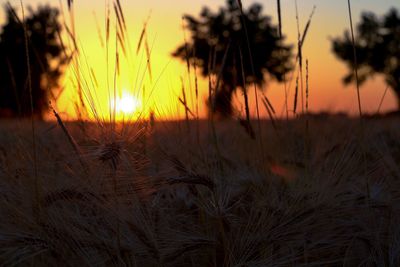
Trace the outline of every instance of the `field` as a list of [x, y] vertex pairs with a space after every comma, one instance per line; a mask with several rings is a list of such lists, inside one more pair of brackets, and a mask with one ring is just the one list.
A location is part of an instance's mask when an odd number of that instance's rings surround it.
[[208, 121], [176, 122], [153, 121], [122, 125], [87, 123], [67, 123], [64, 129], [57, 122], [36, 123], [34, 145], [29, 121], [2, 121], [0, 129], [0, 266], [160, 266], [400, 266], [400, 171], [398, 163], [400, 159], [400, 131], [398, 117], [359, 120], [340, 116], [311, 116], [289, 121], [262, 121], [260, 127], [262, 138], [252, 139], [236, 121], [216, 122], [212, 124]]
[[[282, 24], [281, 1], [276, 1], [277, 25], [271, 24], [271, 18], [262, 14], [262, 6], [230, 0], [216, 14], [205, 8], [197, 19], [188, 15], [182, 17], [182, 44], [168, 55], [182, 61], [185, 74], [173, 69], [176, 80], [162, 85], [159, 78], [170, 78], [157, 60], [153, 47], [164, 43], [148, 34], [149, 15], [134, 38], [125, 19], [125, 8], [119, 0], [105, 1], [100, 21], [95, 21], [100, 50], [91, 45], [85, 50], [86, 38], [76, 28], [88, 22], [76, 14], [74, 0], [59, 1], [60, 9], [45, 7], [36, 19], [32, 10], [20, 2], [21, 12], [10, 4], [4, 5], [8, 17], [0, 35], [0, 48], [5, 44], [16, 54], [10, 59], [7, 48], [0, 58], [4, 66], [2, 85], [0, 110], [0, 266], [203, 266], [226, 267], [327, 266], [400, 266], [400, 141], [399, 112], [382, 115], [386, 93], [390, 88], [398, 98], [398, 12], [393, 8], [384, 19], [363, 15], [368, 27], [356, 26], [354, 35], [351, 5], [348, 0], [349, 29], [342, 38], [331, 38], [333, 53], [348, 65], [349, 74], [344, 80], [355, 83], [357, 90], [357, 118], [341, 114], [313, 114], [309, 106], [315, 87], [309, 83], [314, 78], [329, 76], [335, 71], [328, 61], [323, 63], [331, 68], [326, 76], [309, 71], [308, 56], [303, 47], [315, 10], [313, 6], [304, 28], [300, 26], [297, 1], [295, 1], [297, 36], [296, 44], [284, 44], [286, 24]], [[360, 93], [361, 83], [376, 74], [387, 83], [384, 94], [377, 99], [377, 115], [369, 115]], [[264, 90], [270, 81], [282, 82], [285, 103], [279, 116]], [[329, 91], [330, 79], [317, 89]], [[165, 94], [152, 98], [158, 87]], [[367, 40], [361, 38], [360, 29], [366, 34]]]

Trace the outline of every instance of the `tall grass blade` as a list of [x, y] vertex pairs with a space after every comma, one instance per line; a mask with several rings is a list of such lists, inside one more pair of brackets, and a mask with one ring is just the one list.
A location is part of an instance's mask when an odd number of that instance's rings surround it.
[[[185, 98], [179, 97], [178, 98], [179, 102], [182, 104], [185, 109], [185, 112], [188, 112], [192, 117], [196, 118], [196, 116], [191, 110], [188, 106], [184, 99], [186, 98], [184, 97]], [[189, 117], [187, 116], [186, 116], [187, 118]]]
[[298, 98], [299, 82], [299, 78], [297, 75], [296, 82], [295, 93], [294, 100], [293, 113], [296, 114], [297, 108]]
[[32, 145], [34, 175], [35, 183], [34, 181], [35, 195], [35, 201], [33, 202], [35, 206], [33, 211], [38, 217], [40, 220], [41, 206], [41, 182], [38, 175], [37, 157], [36, 138], [34, 113], [33, 94], [32, 82], [31, 69], [30, 57], [29, 46], [29, 41], [27, 25], [26, 23], [24, 6], [21, 0], [20, 2], [22, 13], [22, 18], [24, 33], [25, 52], [26, 56], [27, 72], [27, 76], [29, 92], [30, 102], [31, 115]]
[[115, 15], [117, 22], [117, 26], [118, 26], [116, 30], [119, 31], [122, 37], [123, 40], [125, 37], [125, 32], [121, 16], [123, 16], [120, 13], [118, 8], [116, 4], [114, 2], [114, 9]]
[[[303, 80], [303, 64], [302, 45], [302, 39], [300, 31], [300, 23], [299, 18], [298, 5], [297, 0], [295, 0], [296, 18], [297, 25], [298, 41], [298, 60], [300, 73], [300, 77], [301, 95], [301, 103], [302, 113], [304, 113], [304, 99]], [[295, 100], [296, 102], [298, 101], [296, 100]]]
[[306, 60], [306, 112], [308, 115], [309, 105], [309, 62], [307, 58]]
[[73, 0], [67, 0], [68, 9], [70, 10], [73, 4]]
[[125, 48], [124, 40], [122, 39], [125, 37], [121, 36], [121, 35], [119, 31], [117, 33], [117, 39], [119, 43], [122, 50], [124, 56], [127, 57], [127, 52]]
[[122, 7], [120, 1], [121, 0], [116, 0], [116, 6], [121, 20], [122, 24], [124, 30], [126, 31], [127, 28], [125, 18]]
[[188, 130], [190, 129], [189, 124], [189, 110], [191, 114], [192, 114], [189, 108], [188, 107], [186, 95], [185, 89], [184, 82], [183, 78], [181, 76], [182, 93], [182, 98], [179, 98], [180, 103], [181, 102], [185, 109], [185, 119], [187, 124]]
[[110, 11], [109, 7], [107, 7], [106, 24], [106, 43], [110, 42], [109, 41], [110, 35]]
[[60, 116], [50, 102], [49, 105], [53, 113], [56, 118], [58, 124], [61, 128], [63, 132], [67, 138], [69, 143], [70, 143], [76, 154], [82, 167], [86, 170], [87, 166], [86, 165], [83, 161], [82, 158], [82, 154], [80, 150], [78, 145], [73, 137], [69, 132]]
[[348, 4], [349, 20], [351, 32], [351, 38], [353, 49], [354, 69], [356, 80], [357, 93], [358, 109], [360, 118], [361, 118], [363, 114], [362, 111], [361, 99], [360, 92], [360, 82], [358, 72], [358, 65], [356, 48], [354, 32], [353, 25], [352, 15], [351, 4], [350, 0], [347, 0]]
[[278, 129], [277, 128], [275, 120], [273, 113], [274, 113], [273, 108], [272, 110], [268, 99], [265, 95], [264, 98], [263, 97], [262, 101], [267, 111], [269, 117], [271, 121], [273, 127], [276, 132], [277, 132]]
[[138, 41], [136, 52], [137, 55], [139, 52], [144, 39], [144, 37], [146, 34], [148, 21], [150, 20], [151, 12], [150, 12], [147, 18], [143, 24], [142, 30]]
[[263, 95], [264, 99], [264, 100], [267, 104], [270, 110], [273, 114], [276, 114], [275, 110], [273, 106], [270, 101], [266, 95]]
[[381, 110], [381, 108], [382, 106], [387, 93], [390, 87], [391, 86], [386, 86], [386, 87], [382, 96], [377, 110], [377, 114], [379, 114]]
[[[253, 55], [251, 50], [249, 36], [247, 27], [243, 10], [243, 6], [241, 0], [237, 0], [237, 2], [239, 6], [240, 11], [242, 20], [241, 20], [244, 31], [245, 36], [249, 55], [249, 59], [252, 73], [253, 77], [255, 77], [255, 72], [253, 59]], [[258, 129], [258, 134], [260, 138], [259, 137], [260, 148], [262, 159], [263, 162], [264, 160], [264, 147], [262, 139], [261, 121], [260, 118], [259, 104], [258, 99], [257, 85], [254, 81], [253, 86], [254, 84], [254, 92], [256, 108], [257, 119]]]
[[17, 14], [14, 8], [11, 4], [12, 3], [8, 2], [6, 3], [7, 11], [11, 12], [11, 13], [13, 17], [18, 23], [18, 24], [23, 25], [24, 25], [24, 22], [22, 21], [21, 20]]
[[248, 99], [246, 84], [245, 82], [246, 78], [244, 70], [243, 56], [241, 48], [239, 48], [239, 53], [241, 68], [241, 73], [243, 84], [241, 85], [242, 87], [245, 105], [246, 121], [248, 126], [250, 130], [250, 132], [254, 133], [254, 131], [250, 121], [250, 113]]
[[309, 28], [311, 24], [312, 19], [316, 9], [316, 6], [314, 6], [312, 11], [310, 15], [306, 25], [303, 32], [301, 39], [301, 48], [302, 48], [305, 41], [305, 39], [309, 30]]
[[150, 80], [152, 83], [153, 77], [152, 73], [151, 60], [151, 50], [148, 42], [147, 33], [145, 36], [145, 48], [147, 60], [147, 67]]
[[279, 37], [282, 38], [282, 24], [281, 9], [281, 4], [280, 0], [277, 0], [277, 11], [278, 15], [279, 31]]

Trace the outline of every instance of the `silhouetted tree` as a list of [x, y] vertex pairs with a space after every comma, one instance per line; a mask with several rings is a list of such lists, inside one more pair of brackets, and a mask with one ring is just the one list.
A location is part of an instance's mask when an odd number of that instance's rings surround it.
[[[362, 83], [375, 74], [380, 74], [384, 75], [386, 83], [392, 88], [396, 95], [398, 100], [398, 107], [400, 110], [400, 17], [396, 9], [392, 9], [381, 18], [370, 12], [362, 13], [360, 22], [357, 26], [357, 33], [355, 37], [355, 45], [359, 77], [359, 82]], [[346, 62], [349, 68], [349, 74], [343, 78], [343, 82], [347, 84], [355, 81], [353, 47], [350, 33], [347, 30], [342, 37], [332, 39], [332, 45], [333, 51], [337, 57]]]
[[195, 61], [202, 71], [202, 76], [215, 75], [220, 79], [220, 86], [214, 90], [212, 103], [208, 103], [213, 112], [225, 116], [232, 115], [232, 106], [231, 101], [234, 90], [252, 83], [263, 85], [267, 78], [283, 81], [285, 75], [292, 67], [290, 62], [291, 56], [291, 46], [283, 45], [283, 39], [279, 37], [278, 28], [271, 24], [271, 18], [262, 14], [262, 5], [254, 4], [242, 12], [238, 5], [236, 0], [228, 0], [226, 7], [221, 7], [216, 14], [204, 7], [198, 18], [188, 15], [184, 16], [188, 24], [187, 26], [191, 33], [191, 40], [186, 44], [181, 44], [172, 55], [184, 60]]
[[58, 80], [61, 74], [61, 67], [66, 61], [58, 36], [61, 30], [61, 26], [57, 20], [58, 14], [58, 10], [49, 6], [39, 6], [37, 10], [28, 9], [28, 14], [23, 21], [18, 17], [14, 8], [9, 5], [5, 5], [6, 21], [1, 30], [0, 37], [0, 81], [0, 110], [12, 112], [14, 115], [27, 116], [31, 113], [26, 47], [24, 27], [26, 30], [28, 44], [31, 78], [34, 115], [41, 118], [46, 107], [49, 96], [54, 88], [58, 86]]

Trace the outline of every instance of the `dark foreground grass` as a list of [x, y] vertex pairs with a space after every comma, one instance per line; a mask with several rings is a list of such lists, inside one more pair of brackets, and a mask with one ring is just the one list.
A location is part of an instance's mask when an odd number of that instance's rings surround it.
[[0, 129], [0, 258], [1, 266], [89, 266], [400, 266], [400, 167], [400, 131], [397, 118], [366, 120], [363, 135], [358, 134], [360, 121], [342, 117], [314, 117], [308, 119], [309, 125], [307, 132], [303, 118], [288, 122], [276, 122], [276, 129], [267, 122], [262, 122], [264, 151], [260, 151], [258, 140], [251, 139], [237, 122], [217, 122], [215, 139], [206, 121], [200, 122], [200, 138], [196, 132], [197, 122], [192, 124], [189, 132], [185, 122], [156, 122], [154, 126], [143, 123], [121, 127], [114, 132], [107, 125], [71, 123], [65, 125], [79, 150], [79, 155], [60, 127], [54, 123], [38, 123], [36, 133], [37, 163], [36, 167], [41, 186], [38, 200], [35, 190], [35, 176], [29, 122], [2, 121]]

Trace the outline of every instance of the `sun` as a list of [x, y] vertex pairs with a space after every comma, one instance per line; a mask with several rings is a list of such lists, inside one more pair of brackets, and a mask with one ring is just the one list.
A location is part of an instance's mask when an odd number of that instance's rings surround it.
[[115, 108], [117, 113], [123, 115], [131, 115], [138, 111], [141, 107], [141, 103], [139, 99], [131, 94], [125, 91], [124, 90], [121, 96], [116, 98], [116, 104]]

